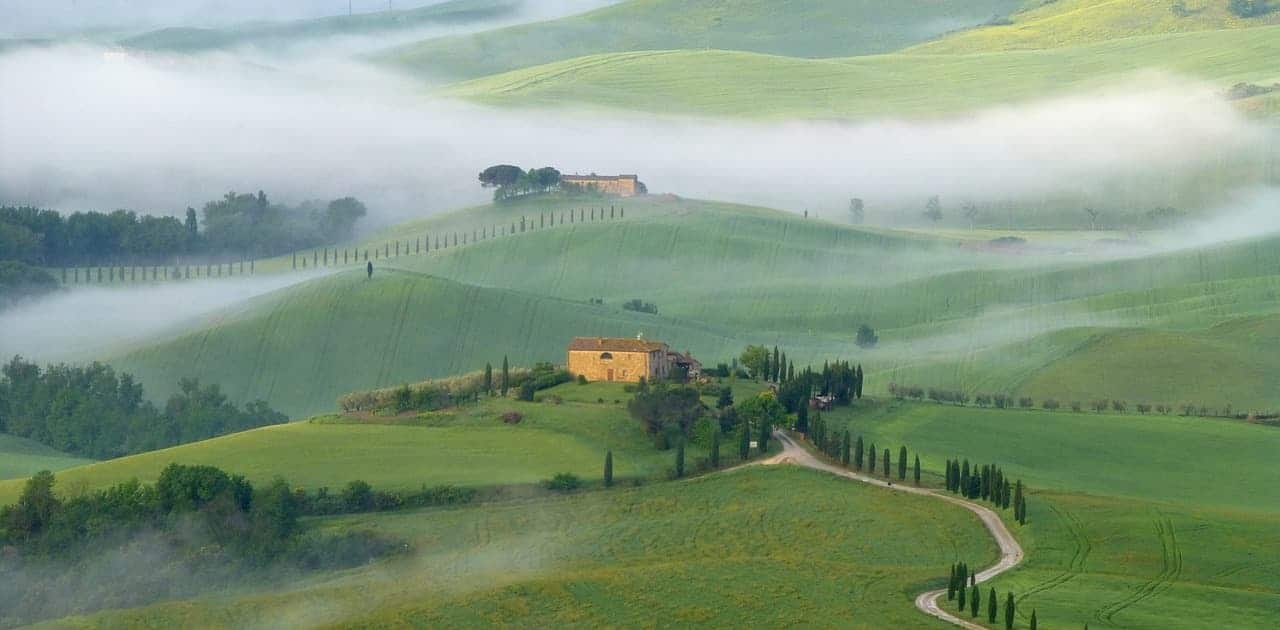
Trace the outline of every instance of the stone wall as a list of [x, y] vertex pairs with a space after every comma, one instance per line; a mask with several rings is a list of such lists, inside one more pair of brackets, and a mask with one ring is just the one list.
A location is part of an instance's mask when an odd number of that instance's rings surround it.
[[581, 375], [590, 381], [606, 381], [637, 382], [643, 377], [650, 380], [664, 376], [666, 371], [661, 364], [660, 358], [663, 354], [659, 352], [645, 353], [641, 352], [601, 351], [569, 351], [568, 356], [568, 369], [575, 377]]

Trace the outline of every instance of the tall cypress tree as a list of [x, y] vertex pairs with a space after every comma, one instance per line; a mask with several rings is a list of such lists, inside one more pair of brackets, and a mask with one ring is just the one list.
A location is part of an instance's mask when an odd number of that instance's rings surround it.
[[1037, 617], [1036, 612], [1033, 608], [1032, 616], [1031, 614], [1029, 625], [1030, 630], [1037, 630]]
[[493, 372], [492, 365], [486, 362], [484, 374], [484, 390], [487, 395], [491, 394], [493, 389]]
[[500, 394], [505, 397], [510, 386], [510, 378], [508, 358], [504, 355], [501, 371], [500, 390]]
[[971, 600], [970, 604], [971, 614], [971, 618], [977, 618], [979, 613], [981, 598], [981, 593], [979, 589], [977, 589], [976, 584], [971, 587]]
[[919, 457], [917, 453], [914, 460], [913, 473], [914, 482], [916, 486], [920, 486], [921, 474], [921, 467]]
[[676, 461], [675, 460], [676, 477], [681, 479], [684, 475], [685, 469], [685, 444], [683, 439], [680, 439], [677, 444]]
[[1012, 630], [1014, 625], [1014, 617], [1016, 612], [1014, 598], [1012, 592], [1009, 592], [1006, 599], [1004, 613], [1004, 624], [1006, 630]]
[[710, 450], [710, 463], [713, 468], [720, 468], [720, 442], [721, 440], [719, 427], [713, 424], [712, 439]]
[[850, 449], [851, 451], [850, 433], [846, 430], [843, 437], [841, 463], [847, 468], [850, 463]]
[[1023, 508], [1023, 489], [1021, 480], [1018, 480], [1015, 487], [1013, 500], [1014, 510], [1014, 518], [1021, 524], [1023, 521], [1023, 516], [1022, 512]]
[[993, 625], [996, 623], [998, 611], [998, 604], [996, 592], [993, 587], [989, 589], [988, 598], [988, 623]]
[[610, 488], [613, 484], [613, 459], [612, 452], [610, 449], [606, 454], [603, 477], [605, 486]]
[[907, 450], [905, 446], [900, 447], [898, 462], [898, 476], [900, 481], [904, 481], [906, 478], [908, 464], [907, 459]]
[[806, 402], [800, 404], [797, 409], [797, 417], [795, 425], [797, 431], [807, 435], [809, 432], [809, 425], [808, 404]]
[[776, 380], [780, 383], [787, 381], [787, 369], [788, 361], [785, 352], [782, 352], [779, 359], [778, 366], [778, 374]]
[[967, 582], [962, 578], [957, 591], [958, 610], [962, 612], [966, 610], [967, 606]]
[[739, 453], [740, 459], [744, 461], [748, 460], [750, 456], [749, 423], [744, 419], [742, 423], [740, 434]]
[[950, 577], [948, 583], [947, 598], [950, 602], [955, 599], [957, 587], [957, 565], [953, 563], [951, 567]]
[[970, 477], [969, 464], [967, 460], [965, 460], [962, 465], [959, 479], [960, 481], [958, 489], [961, 494], [967, 494], [970, 482]]
[[888, 448], [885, 448], [883, 454], [883, 474], [886, 478], [890, 478], [891, 470], [890, 452]]
[[854, 465], [857, 470], [863, 470], [864, 454], [864, 446], [862, 437], [860, 435], [856, 440], [854, 446], [854, 452], [853, 457], [854, 461]]
[[872, 474], [874, 474], [876, 470], [876, 461], [877, 451], [876, 446], [873, 442], [868, 449], [868, 462], [867, 471]]
[[775, 345], [769, 370], [770, 376], [770, 380], [777, 383], [780, 366], [780, 355], [778, 347]]
[[771, 427], [769, 423], [762, 421], [757, 445], [759, 453], [763, 454], [767, 454], [769, 441], [771, 434]]

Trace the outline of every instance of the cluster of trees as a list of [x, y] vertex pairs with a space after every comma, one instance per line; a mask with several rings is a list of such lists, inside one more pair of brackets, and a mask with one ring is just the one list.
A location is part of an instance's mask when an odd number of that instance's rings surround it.
[[263, 401], [252, 402], [241, 408], [228, 401], [216, 384], [202, 386], [197, 379], [180, 379], [178, 393], [169, 398], [162, 410], [145, 399], [142, 386], [129, 373], [118, 373], [110, 366], [95, 362], [85, 366], [54, 365], [43, 369], [17, 355], [0, 369], [0, 431], [35, 440], [59, 450], [86, 457], [110, 458], [166, 447], [266, 425], [287, 422], [287, 417], [273, 410]]
[[1257, 17], [1267, 14], [1280, 8], [1280, 5], [1274, 5], [1268, 0], [1228, 0], [1228, 10], [1235, 16], [1244, 18]]
[[483, 370], [442, 379], [430, 380], [414, 384], [403, 384], [397, 387], [353, 392], [342, 396], [337, 403], [344, 412], [401, 413], [409, 411], [431, 411], [453, 407], [484, 397], [497, 396], [506, 397], [513, 391], [520, 400], [532, 401], [537, 392], [572, 380], [572, 374], [547, 362], [539, 362], [532, 368], [513, 368], [505, 355], [498, 371], [488, 362]]
[[0, 260], [0, 311], [22, 300], [47, 294], [57, 290], [59, 286], [57, 279], [52, 275], [44, 270], [26, 263], [10, 260]]
[[689, 436], [694, 425], [708, 410], [701, 401], [699, 390], [693, 387], [663, 382], [658, 382], [650, 385], [642, 379], [635, 395], [628, 404], [628, 411], [633, 418], [640, 422], [646, 433], [652, 437], [657, 448], [664, 450], [683, 443]]
[[979, 469], [976, 464], [971, 468], [969, 461], [965, 460], [947, 460], [945, 485], [947, 490], [973, 500], [987, 500], [996, 508], [1007, 509], [1012, 505], [1015, 518], [1021, 525], [1026, 523], [1026, 504], [1022, 481], [1018, 480], [1013, 485], [996, 464], [985, 464]]
[[[897, 399], [930, 400], [939, 403], [949, 403], [962, 406], [972, 403], [979, 407], [1031, 409], [1037, 407], [1036, 400], [1028, 396], [1015, 397], [1005, 393], [979, 393], [972, 396], [963, 391], [889, 383], [888, 392]], [[1156, 413], [1166, 415], [1177, 413], [1184, 416], [1225, 417], [1244, 419], [1266, 415], [1259, 413], [1240, 413], [1231, 404], [1215, 407], [1188, 402], [1184, 402], [1176, 406], [1162, 403], [1136, 403], [1131, 407], [1140, 414]], [[1095, 399], [1085, 403], [1078, 401], [1063, 402], [1051, 397], [1039, 401], [1038, 406], [1046, 411], [1056, 411], [1065, 407], [1074, 412], [1081, 412], [1087, 407], [1096, 413], [1103, 413], [1109, 410], [1116, 413], [1129, 413], [1130, 402], [1117, 399]]]
[[[17, 502], [0, 509], [0, 571], [11, 588], [0, 589], [0, 621], [22, 624], [55, 614], [66, 615], [67, 601], [51, 601], [48, 595], [74, 588], [79, 613], [103, 607], [133, 607], [164, 597], [181, 596], [238, 583], [255, 576], [268, 580], [279, 571], [332, 569], [354, 566], [407, 547], [404, 543], [367, 532], [351, 531], [334, 534], [306, 533], [299, 520], [309, 509], [304, 493], [280, 478], [257, 488], [243, 478], [212, 466], [168, 465], [153, 486], [132, 480], [105, 489], [63, 497], [55, 492], [55, 475], [44, 470], [27, 481]], [[121, 571], [125, 562], [138, 563], [135, 570]]]
[[517, 166], [506, 164], [501, 164], [488, 167], [481, 172], [478, 178], [484, 188], [495, 188], [494, 200], [498, 201], [533, 194], [545, 193], [558, 189], [561, 183], [561, 172], [553, 167], [532, 168], [527, 171]]
[[[854, 366], [846, 361], [825, 362], [822, 371], [818, 373], [807, 367], [797, 374], [793, 361], [788, 360], [785, 352], [774, 346], [772, 353], [762, 345], [748, 345], [739, 357], [742, 366], [746, 368], [752, 378], [781, 385], [799, 381], [802, 386], [807, 386], [810, 392], [816, 391], [822, 395], [834, 395], [841, 404], [862, 397], [863, 373], [860, 365]], [[794, 406], [788, 403], [788, 411], [794, 411]]]
[[187, 208], [185, 218], [141, 215], [129, 210], [78, 212], [64, 216], [57, 211], [26, 207], [0, 207], [0, 260], [13, 260], [35, 266], [62, 267], [127, 263], [146, 265], [166, 264], [181, 256], [237, 256], [243, 258], [267, 257], [349, 238], [357, 221], [368, 213], [363, 203], [350, 197], [325, 202], [309, 201], [293, 207], [270, 202], [262, 190], [255, 195], [231, 192], [202, 206], [202, 221], [198, 221], [195, 208]]
[[805, 433], [811, 443], [822, 453], [845, 466], [874, 475], [878, 474], [890, 480], [895, 476], [900, 481], [906, 481], [909, 473], [914, 484], [919, 486], [921, 479], [921, 466], [918, 454], [912, 460], [906, 446], [900, 446], [895, 466], [890, 449], [885, 447], [879, 455], [875, 443], [866, 444], [860, 434], [855, 440], [849, 431], [831, 431], [820, 414], [815, 416], [807, 431], [801, 425], [803, 418], [798, 416], [796, 430]]
[[654, 303], [645, 301], [639, 298], [634, 298], [623, 303], [622, 308], [626, 310], [651, 314], [658, 315], [658, 307]]
[[[968, 612], [971, 618], [978, 619], [982, 605], [982, 595], [977, 586], [976, 573], [971, 571], [966, 563], [952, 564], [948, 585], [947, 595], [948, 601], [955, 601], [957, 609], [961, 614]], [[988, 625], [995, 626], [999, 613], [999, 598], [994, 588], [989, 588], [986, 600], [986, 613]], [[1008, 592], [1004, 601], [1003, 612], [1003, 623], [1006, 630], [1012, 630], [1015, 621], [1016, 605], [1013, 593]], [[1030, 621], [1030, 629], [1036, 630], [1038, 623], [1036, 613], [1033, 609]]]

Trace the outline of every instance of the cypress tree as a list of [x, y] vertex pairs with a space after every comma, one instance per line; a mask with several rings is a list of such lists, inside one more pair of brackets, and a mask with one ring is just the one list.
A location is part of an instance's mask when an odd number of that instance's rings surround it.
[[953, 478], [952, 480], [951, 460], [947, 458], [945, 465], [945, 473], [944, 475], [945, 481], [944, 481], [946, 490], [951, 491], [953, 486], [952, 484]]
[[1019, 511], [1018, 519], [1019, 525], [1025, 525], [1027, 518], [1027, 511], [1025, 495], [1020, 499], [1018, 513]]
[[916, 486], [920, 486], [921, 474], [921, 467], [919, 458], [917, 453], [914, 460], [913, 472], [914, 482]]
[[1006, 630], [1012, 630], [1014, 623], [1014, 616], [1016, 611], [1015, 604], [1012, 592], [1007, 593], [1004, 612], [1004, 624]]
[[493, 372], [492, 365], [487, 362], [485, 366], [484, 377], [484, 390], [487, 395], [491, 395], [493, 387]]
[[807, 435], [809, 431], [808, 405], [806, 403], [802, 403], [797, 409], [796, 430], [799, 432]]
[[710, 451], [710, 463], [713, 468], [719, 468], [720, 464], [720, 431], [718, 426], [713, 427], [712, 440]]
[[883, 454], [883, 474], [886, 478], [890, 477], [891, 470], [890, 452], [888, 448], [885, 448]]
[[504, 355], [501, 372], [500, 389], [500, 394], [505, 397], [510, 386], [510, 379], [508, 357]]
[[749, 427], [747, 422], [743, 419], [740, 435], [739, 454], [741, 460], [745, 461], [749, 459], [750, 453]]
[[604, 466], [604, 485], [610, 488], [613, 484], [613, 461], [612, 450], [607, 451]]
[[876, 446], [873, 442], [868, 449], [868, 461], [867, 472], [874, 474], [876, 467], [876, 457], [877, 451]]
[[970, 602], [971, 618], [978, 618], [981, 601], [981, 595], [980, 590], [976, 588], [975, 584], [971, 589], [971, 600]]
[[1037, 617], [1036, 612], [1033, 608], [1032, 616], [1031, 614], [1029, 625], [1030, 630], [1037, 630]]
[[898, 476], [900, 481], [904, 481], [906, 478], [908, 464], [907, 459], [907, 450], [905, 446], [900, 447], [898, 462]]
[[1006, 479], [1003, 484], [1002, 499], [1002, 508], [1007, 510], [1010, 506], [1011, 496], [1011, 489], [1009, 481]]
[[675, 464], [676, 470], [676, 478], [683, 478], [685, 470], [685, 444], [683, 439], [678, 441]]
[[961, 468], [960, 481], [958, 489], [962, 494], [967, 494], [970, 482], [970, 474], [968, 461], [965, 460]]
[[1013, 500], [1014, 510], [1014, 518], [1021, 524], [1023, 521], [1023, 516], [1022, 512], [1023, 506], [1023, 490], [1021, 480], [1018, 480], [1015, 487]]
[[782, 352], [779, 359], [778, 368], [777, 382], [781, 383], [787, 381], [787, 367], [788, 361], [785, 352]]
[[862, 437], [860, 435], [856, 440], [854, 447], [854, 465], [857, 470], [862, 470], [864, 458], [864, 446]]
[[957, 565], [953, 563], [951, 566], [951, 570], [948, 584], [947, 597], [948, 601], [952, 601], [955, 599], [957, 587]]
[[768, 445], [771, 433], [771, 427], [769, 423], [762, 421], [760, 430], [760, 434], [758, 438], [758, 451], [763, 455], [768, 453]]
[[850, 433], [846, 430], [843, 437], [841, 462], [847, 468], [850, 463], [850, 449], [851, 451]]
[[967, 606], [967, 582], [962, 578], [957, 591], [958, 610], [962, 612], [966, 610]]
[[988, 623], [993, 625], [996, 623], [998, 610], [997, 594], [994, 588], [990, 588], [988, 595]]

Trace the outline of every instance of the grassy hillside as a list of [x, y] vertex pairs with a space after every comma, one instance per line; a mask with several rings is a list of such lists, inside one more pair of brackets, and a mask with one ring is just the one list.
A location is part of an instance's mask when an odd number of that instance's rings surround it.
[[[589, 481], [599, 480], [606, 451], [613, 450], [616, 477], [664, 477], [674, 466], [674, 451], [660, 451], [627, 412], [625, 402], [631, 398], [619, 384], [565, 385], [542, 392], [544, 396], [561, 396], [563, 404], [522, 402], [511, 399], [488, 399], [462, 408], [400, 417], [372, 417], [322, 416], [306, 421], [246, 431], [199, 442], [87, 465], [85, 460], [67, 462], [58, 476], [60, 488], [102, 488], [134, 478], [153, 482], [168, 463], [206, 464], [244, 475], [256, 483], [266, 483], [278, 475], [309, 490], [324, 486], [336, 489], [357, 478], [382, 490], [415, 490], [424, 485], [448, 484], [475, 487], [539, 483], [560, 472], [572, 472]], [[0, 482], [0, 505], [11, 503], [20, 491], [23, 480]], [[691, 444], [687, 455], [690, 469], [706, 451]], [[524, 418], [515, 426], [502, 422], [502, 413], [518, 411]], [[730, 461], [737, 455], [724, 448], [724, 457]]]
[[406, 557], [262, 593], [234, 594], [123, 611], [110, 611], [69, 622], [76, 627], [245, 626], [410, 627], [544, 626], [549, 627], [651, 626], [774, 627], [802, 625], [853, 628], [915, 627], [923, 622], [907, 594], [939, 579], [939, 568], [961, 559], [976, 565], [992, 561], [997, 550], [970, 513], [939, 502], [862, 486], [803, 469], [754, 467], [679, 483], [669, 483], [534, 502], [341, 518], [324, 522], [331, 529], [369, 528], [409, 539], [414, 550]]
[[1280, 80], [1280, 73], [1272, 62], [1280, 52], [1280, 25], [1245, 29], [1157, 35], [1043, 50], [943, 55], [890, 54], [851, 58], [815, 60], [734, 51], [663, 50], [591, 55], [478, 79], [447, 88], [444, 93], [489, 104], [520, 107], [577, 104], [641, 111], [747, 117], [853, 118], [876, 116], [930, 116], [1025, 101], [1115, 82], [1136, 72], [1157, 70], [1211, 81], [1225, 87], [1240, 81], [1267, 83]]
[[524, 0], [450, 0], [439, 4], [409, 10], [385, 11], [274, 23], [264, 23], [214, 29], [187, 27], [173, 27], [160, 29], [122, 39], [117, 43], [131, 49], [190, 53], [247, 46], [276, 48], [301, 41], [343, 36], [367, 36], [434, 26], [441, 26], [501, 18], [519, 10]]
[[900, 0], [892, 3], [873, 0], [793, 0], [784, 5], [766, 0], [629, 0], [591, 12], [544, 22], [434, 40], [398, 48], [380, 56], [382, 62], [422, 76], [449, 79], [472, 78], [591, 54], [664, 49], [724, 49], [803, 57], [832, 57], [888, 52], [955, 30], [981, 24], [995, 15], [1003, 15], [1020, 4], [1020, 0]]
[[1227, 0], [1183, 0], [1184, 11], [1175, 11], [1173, 0], [1058, 0], [1042, 3], [1010, 16], [1011, 24], [988, 26], [951, 34], [938, 40], [912, 47], [909, 51], [930, 54], [947, 54], [1005, 50], [1050, 48], [1147, 35], [1244, 28], [1280, 24], [1280, 11], [1249, 18], [1241, 18], [1229, 13]]
[[[0, 433], [0, 480], [7, 479], [24, 478], [42, 470], [58, 471], [63, 469], [90, 464], [92, 460], [72, 456], [31, 440], [7, 434]], [[0, 505], [8, 502], [0, 500]]]
[[826, 415], [828, 419], [895, 452], [901, 444], [920, 454], [924, 468], [941, 471], [945, 458], [966, 457], [971, 461], [996, 463], [1031, 486], [1029, 525], [1014, 528], [1028, 553], [1028, 563], [994, 583], [1000, 593], [1012, 588], [1018, 595], [1023, 624], [1033, 607], [1044, 622], [1069, 627], [1090, 626], [1136, 628], [1271, 627], [1280, 601], [1280, 579], [1273, 560], [1280, 556], [1277, 539], [1267, 533], [1280, 526], [1280, 474], [1271, 462], [1280, 442], [1280, 429], [1229, 421], [1062, 412], [986, 410], [937, 405], [897, 403]]

